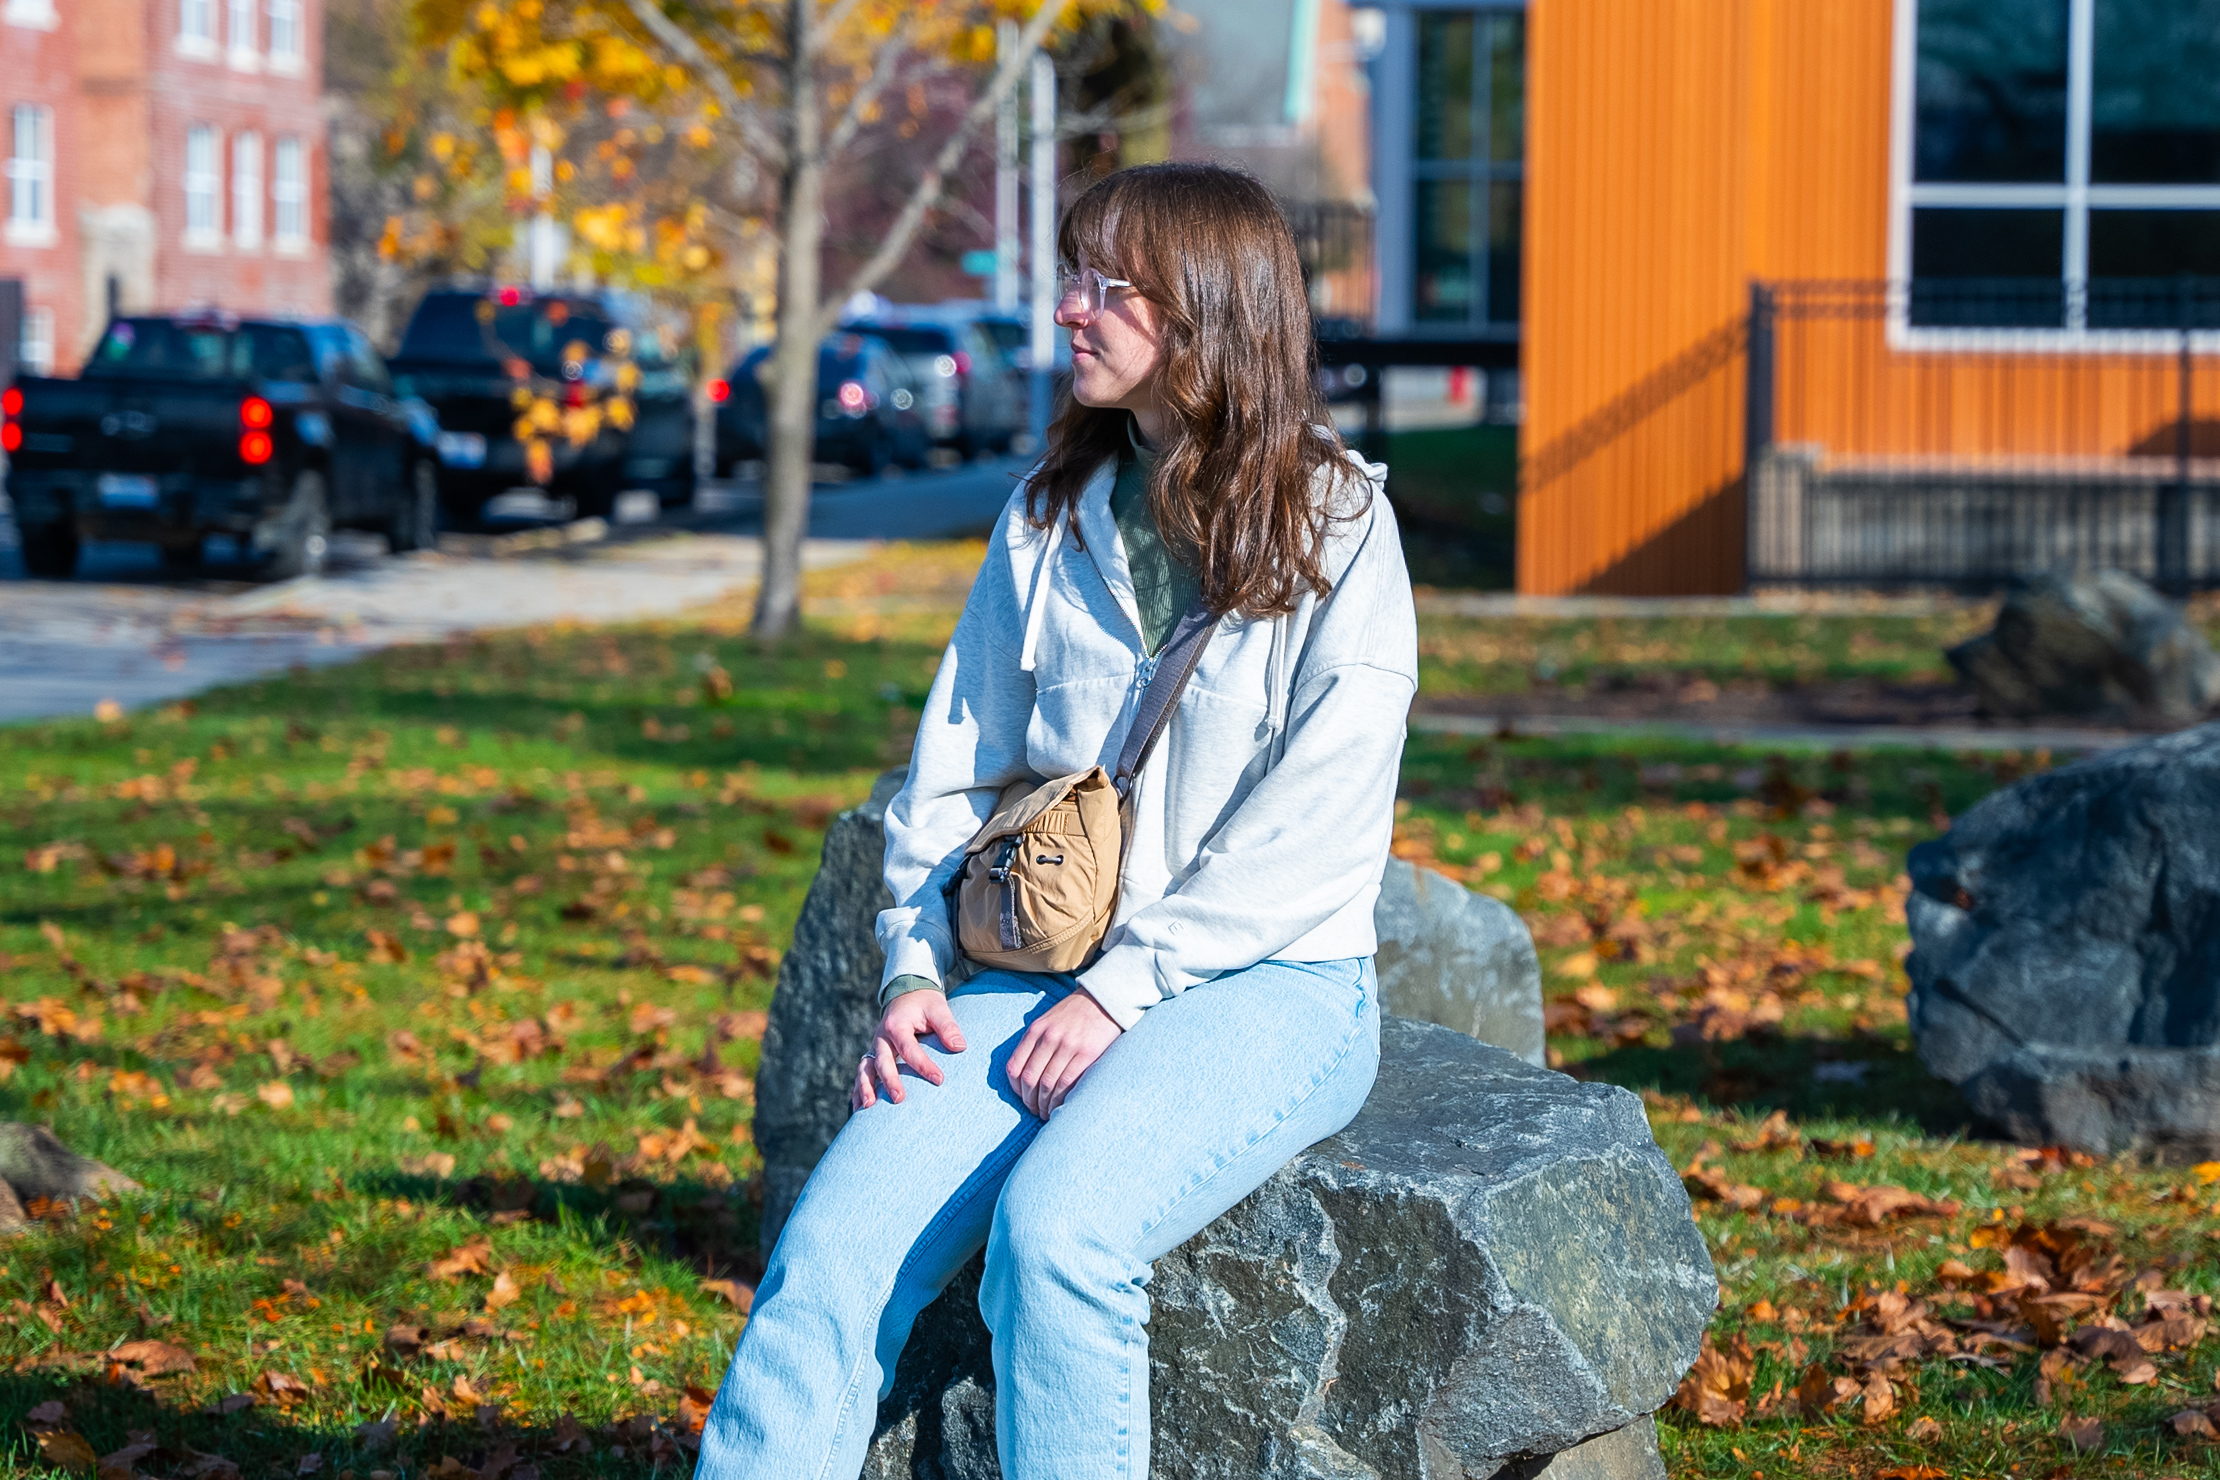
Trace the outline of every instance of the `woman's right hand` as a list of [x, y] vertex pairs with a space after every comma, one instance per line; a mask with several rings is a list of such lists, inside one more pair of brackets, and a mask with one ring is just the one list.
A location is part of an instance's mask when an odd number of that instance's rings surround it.
[[965, 1050], [964, 1038], [943, 991], [914, 990], [896, 997], [888, 1006], [876, 1030], [870, 1052], [861, 1061], [851, 1099], [851, 1109], [858, 1111], [877, 1103], [881, 1086], [886, 1097], [897, 1104], [905, 1098], [899, 1070], [905, 1064], [932, 1085], [940, 1085], [945, 1074], [920, 1045], [924, 1036], [936, 1036], [945, 1051], [956, 1054]]

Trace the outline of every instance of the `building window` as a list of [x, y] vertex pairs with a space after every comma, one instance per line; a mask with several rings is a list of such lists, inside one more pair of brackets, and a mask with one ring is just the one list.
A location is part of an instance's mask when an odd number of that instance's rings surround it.
[[52, 374], [55, 363], [54, 313], [51, 307], [27, 307], [20, 323], [17, 361], [27, 371], [41, 376]]
[[41, 105], [19, 104], [12, 109], [11, 145], [6, 165], [9, 189], [5, 240], [13, 245], [46, 245], [55, 241], [54, 156], [54, 117], [52, 109]]
[[2175, 326], [2186, 312], [2201, 327], [2220, 325], [2220, 88], [2220, 0], [1898, 0], [1897, 187], [1891, 242], [1892, 276], [1911, 279], [1901, 316], [1905, 328], [2019, 329], [2049, 338]]
[[1414, 264], [1412, 314], [1414, 324], [1478, 331], [1515, 328], [1519, 314], [1520, 221], [1523, 189], [1524, 19], [1521, 13], [1427, 10], [1417, 14], [1417, 85], [1413, 145]]
[[181, 54], [203, 57], [214, 57], [218, 51], [216, 35], [215, 0], [180, 0], [180, 15], [177, 48]]
[[308, 234], [306, 166], [303, 148], [298, 136], [282, 136], [275, 143], [272, 195], [274, 210], [274, 245], [281, 251], [299, 251], [307, 245]]
[[51, 0], [5, 0], [0, 5], [0, 23], [33, 29], [50, 30], [57, 28], [59, 17]]
[[302, 61], [301, 12], [300, 0], [268, 0], [268, 54], [273, 70], [290, 72], [298, 69]]
[[260, 247], [263, 229], [263, 165], [261, 136], [256, 131], [242, 131], [233, 137], [231, 167], [232, 205], [232, 232], [235, 244], [242, 249], [252, 250]]
[[202, 248], [213, 248], [221, 242], [220, 200], [221, 180], [219, 131], [209, 125], [195, 125], [187, 133], [184, 184], [186, 214], [185, 241], [187, 245]]
[[226, 29], [229, 64], [235, 67], [250, 69], [259, 65], [259, 49], [256, 31], [256, 0], [226, 0]]

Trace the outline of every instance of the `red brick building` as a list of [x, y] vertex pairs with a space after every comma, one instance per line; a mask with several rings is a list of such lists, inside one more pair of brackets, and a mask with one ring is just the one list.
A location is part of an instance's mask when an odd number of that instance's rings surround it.
[[0, 276], [21, 281], [25, 308], [18, 350], [26, 368], [67, 373], [77, 365], [111, 312], [216, 306], [240, 312], [324, 313], [331, 301], [325, 210], [325, 139], [321, 92], [321, 9], [318, 0], [0, 0], [0, 158], [6, 166]]

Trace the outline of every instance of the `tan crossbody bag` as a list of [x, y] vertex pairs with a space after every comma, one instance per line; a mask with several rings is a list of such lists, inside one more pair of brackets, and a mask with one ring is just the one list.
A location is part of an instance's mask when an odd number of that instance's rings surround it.
[[1132, 829], [1131, 794], [1134, 781], [1163, 733], [1219, 619], [1199, 601], [1184, 613], [1169, 639], [1152, 659], [1113, 775], [1100, 766], [1042, 783], [1015, 782], [1002, 793], [995, 812], [965, 847], [964, 861], [945, 887], [957, 944], [964, 955], [981, 966], [1042, 974], [1081, 970], [1098, 956], [1116, 910], [1123, 865]]

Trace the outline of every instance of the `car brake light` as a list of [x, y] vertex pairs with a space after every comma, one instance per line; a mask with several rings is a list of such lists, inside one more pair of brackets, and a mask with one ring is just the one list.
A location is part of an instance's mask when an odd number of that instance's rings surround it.
[[22, 441], [22, 430], [18, 423], [10, 420], [0, 424], [0, 451], [11, 453], [19, 451]]
[[583, 382], [573, 382], [567, 387], [566, 402], [570, 407], [581, 407], [586, 404], [588, 393], [587, 388]]
[[844, 409], [851, 413], [858, 413], [865, 408], [867, 400], [866, 388], [860, 381], [849, 380], [842, 383], [837, 392], [837, 400]]
[[249, 429], [264, 429], [271, 426], [273, 419], [273, 411], [269, 402], [259, 397], [249, 397], [242, 402], [239, 413], [241, 425]]
[[0, 452], [13, 453], [20, 449], [23, 438], [21, 426], [15, 419], [21, 412], [24, 399], [19, 388], [11, 387], [0, 393]]
[[270, 435], [264, 431], [250, 431], [243, 434], [239, 441], [239, 455], [242, 461], [250, 465], [260, 465], [269, 462], [273, 452], [273, 444]]
[[497, 296], [500, 304], [506, 307], [513, 307], [518, 305], [522, 299], [521, 291], [512, 285], [500, 289]]
[[0, 413], [10, 417], [20, 416], [23, 404], [23, 395], [19, 388], [11, 387], [0, 393]]
[[727, 380], [721, 378], [711, 379], [707, 387], [707, 397], [712, 404], [722, 404], [729, 399], [731, 388]]

